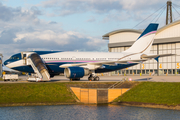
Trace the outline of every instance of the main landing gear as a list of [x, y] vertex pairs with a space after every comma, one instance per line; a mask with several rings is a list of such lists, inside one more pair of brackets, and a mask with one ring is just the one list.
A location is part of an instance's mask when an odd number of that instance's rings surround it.
[[99, 77], [94, 74], [96, 73], [94, 73], [90, 74], [90, 76], [88, 78], [89, 81], [99, 81], [101, 79]]

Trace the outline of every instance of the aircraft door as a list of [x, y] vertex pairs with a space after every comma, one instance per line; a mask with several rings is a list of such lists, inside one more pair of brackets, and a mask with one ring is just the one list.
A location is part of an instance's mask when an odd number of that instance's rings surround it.
[[74, 56], [73, 55], [72, 60], [75, 64], [76, 62], [76, 57]]
[[34, 52], [21, 52], [21, 56], [23, 61], [23, 64], [26, 65], [28, 64], [27, 61], [28, 56]]
[[27, 54], [25, 53], [21, 53], [23, 62], [23, 64], [25, 64], [26, 66], [27, 62]]

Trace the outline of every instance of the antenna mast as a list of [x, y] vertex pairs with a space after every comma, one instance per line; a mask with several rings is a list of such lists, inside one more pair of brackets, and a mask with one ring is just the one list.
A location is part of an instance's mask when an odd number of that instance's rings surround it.
[[167, 6], [166, 19], [166, 25], [170, 23], [172, 23], [172, 2], [171, 1], [167, 1]]

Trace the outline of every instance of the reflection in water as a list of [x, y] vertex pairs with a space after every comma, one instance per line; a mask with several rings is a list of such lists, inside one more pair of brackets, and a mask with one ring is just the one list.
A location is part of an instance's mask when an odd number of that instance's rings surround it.
[[115, 120], [119, 119], [126, 120], [142, 120], [140, 119], [147, 120], [153, 120], [157, 119], [170, 120], [168, 119], [179, 120], [180, 118], [180, 111], [174, 110], [155, 109], [149, 108], [132, 107], [122, 106], [112, 105], [104, 106], [106, 105], [101, 106], [91, 105], [62, 105], [58, 106], [35, 106], [15, 107], [0, 107], [0, 120], [35, 120], [33, 119], [40, 120], [60, 120], [58, 119], [65, 120]]

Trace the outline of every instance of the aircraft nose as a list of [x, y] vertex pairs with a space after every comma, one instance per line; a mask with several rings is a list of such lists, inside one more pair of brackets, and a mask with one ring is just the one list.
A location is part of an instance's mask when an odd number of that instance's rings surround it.
[[7, 59], [4, 63], [5, 66], [9, 64], [10, 63]]

